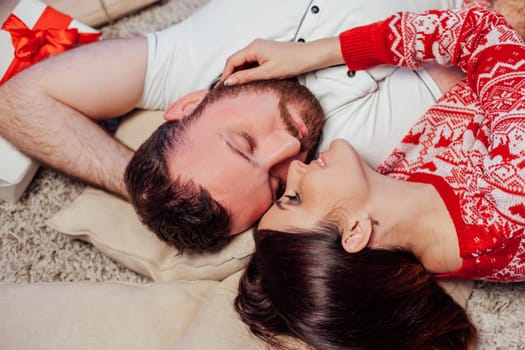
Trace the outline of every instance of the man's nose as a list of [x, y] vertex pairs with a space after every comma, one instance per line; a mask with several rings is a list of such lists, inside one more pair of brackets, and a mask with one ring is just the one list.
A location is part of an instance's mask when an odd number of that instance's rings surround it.
[[277, 166], [283, 163], [289, 164], [289, 162], [298, 156], [301, 148], [300, 141], [289, 133], [283, 130], [274, 134], [269, 138], [266, 141], [259, 150], [259, 160], [262, 166], [268, 170], [268, 171]]

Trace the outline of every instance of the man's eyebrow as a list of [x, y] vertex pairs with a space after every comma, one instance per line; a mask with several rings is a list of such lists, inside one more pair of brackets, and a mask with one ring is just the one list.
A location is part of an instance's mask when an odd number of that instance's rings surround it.
[[256, 143], [254, 138], [249, 134], [245, 132], [240, 132], [237, 134], [244, 138], [249, 145], [250, 147], [250, 151], [252, 152], [254, 151], [256, 147]]

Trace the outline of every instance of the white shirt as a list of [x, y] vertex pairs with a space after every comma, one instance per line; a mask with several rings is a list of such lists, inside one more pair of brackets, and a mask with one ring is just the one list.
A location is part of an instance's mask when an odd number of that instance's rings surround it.
[[[309, 41], [336, 35], [347, 29], [383, 19], [398, 11], [420, 12], [432, 8], [455, 8], [461, 5], [461, 0], [234, 0], [212, 0], [183, 22], [159, 32], [148, 35], [148, 66], [143, 96], [139, 107], [151, 109], [164, 109], [185, 94], [198, 89], [207, 89], [221, 73], [227, 57], [256, 38], [263, 38], [283, 41], [298, 40]], [[425, 70], [414, 72], [401, 68], [383, 66], [349, 74], [345, 66], [338, 66], [307, 74], [298, 80], [306, 86], [318, 97], [327, 116], [323, 139], [320, 145], [320, 150], [326, 149], [334, 138], [345, 138], [352, 144], [370, 165], [375, 166], [385, 158], [417, 120], [441, 94]]]

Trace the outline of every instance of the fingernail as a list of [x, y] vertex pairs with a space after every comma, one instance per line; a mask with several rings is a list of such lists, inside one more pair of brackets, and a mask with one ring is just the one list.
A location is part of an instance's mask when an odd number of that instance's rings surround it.
[[224, 81], [224, 85], [228, 86], [230, 85], [234, 85], [236, 83], [236, 79], [232, 77], [229, 78]]

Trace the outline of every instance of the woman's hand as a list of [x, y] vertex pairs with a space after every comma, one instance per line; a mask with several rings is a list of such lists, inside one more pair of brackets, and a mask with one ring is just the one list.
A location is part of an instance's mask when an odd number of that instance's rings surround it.
[[504, 15], [506, 19], [509, 23], [520, 35], [525, 40], [525, 2], [522, 0], [493, 0], [493, 8], [497, 11]]
[[278, 79], [282, 79], [292, 77], [310, 71], [322, 68], [329, 66], [343, 63], [343, 59], [340, 51], [338, 38], [334, 37], [310, 42], [311, 43], [289, 42], [280, 42], [260, 39], [256, 39], [246, 47], [231, 55], [226, 62], [221, 78], [225, 85], [229, 85], [240, 84], [255, 80]]

